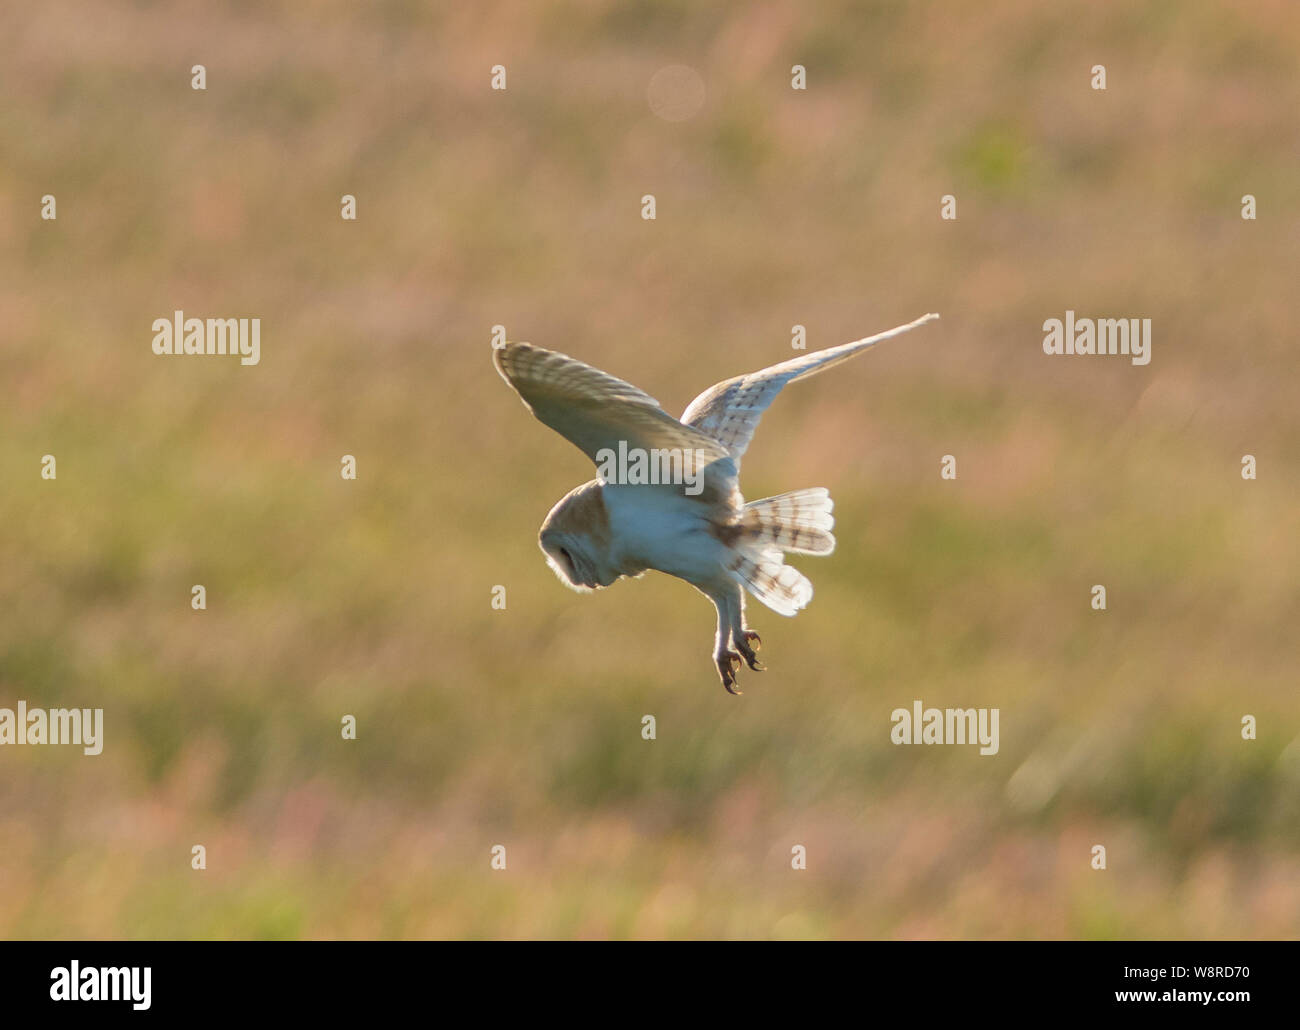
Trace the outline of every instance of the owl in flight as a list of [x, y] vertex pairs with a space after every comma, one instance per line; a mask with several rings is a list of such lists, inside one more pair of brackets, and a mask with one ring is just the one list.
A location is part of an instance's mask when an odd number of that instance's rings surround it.
[[785, 385], [798, 378], [826, 370], [876, 344], [939, 318], [931, 314], [871, 337], [800, 356], [762, 370], [718, 383], [701, 393], [677, 420], [641, 389], [570, 357], [524, 343], [506, 343], [493, 348], [496, 368], [536, 417], [584, 451], [598, 465], [599, 477], [572, 490], [551, 509], [540, 530], [539, 545], [561, 581], [578, 592], [592, 590], [653, 569], [684, 580], [706, 595], [718, 609], [713, 659], [725, 689], [734, 694], [740, 661], [762, 671], [755, 654], [762, 641], [744, 622], [744, 588], [775, 612], [790, 617], [808, 604], [813, 592], [809, 579], [783, 561], [786, 554], [827, 555], [834, 550], [832, 502], [825, 487], [804, 489], [746, 503], [738, 485], [741, 459], [765, 410]]

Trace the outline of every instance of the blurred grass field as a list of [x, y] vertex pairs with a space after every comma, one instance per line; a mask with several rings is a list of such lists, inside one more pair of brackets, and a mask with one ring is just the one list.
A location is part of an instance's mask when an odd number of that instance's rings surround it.
[[[0, 749], [0, 934], [9, 937], [1295, 937], [1300, 926], [1300, 719], [1296, 690], [1300, 417], [1296, 358], [1300, 11], [1293, 3], [759, 3], [52, 3], [0, 9], [0, 705], [104, 707], [104, 754], [57, 747]], [[807, 325], [811, 349], [855, 339], [935, 310], [943, 322], [781, 395], [744, 460], [748, 497], [823, 484], [836, 500], [836, 555], [798, 560], [817, 596], [795, 621], [749, 605], [769, 669], [727, 698], [709, 665], [713, 609], [686, 585], [654, 574], [587, 598], [561, 588], [536, 547], [536, 529], [554, 501], [593, 472], [578, 451], [533, 421], [491, 367], [491, 326], [628, 377], [677, 412], [705, 385], [789, 357], [791, 325]], [[262, 364], [153, 356], [150, 324], [173, 312], [262, 318]], [[1153, 319], [1152, 362], [1043, 356], [1040, 323], [1065, 312]], [[1001, 751], [892, 746], [888, 713], [912, 703], [1001, 708]], [[673, 124], [651, 113], [646, 83], [671, 63], [696, 68], [708, 91], [698, 116]], [[488, 89], [491, 65], [508, 66], [508, 91]], [[340, 455], [357, 455], [358, 481], [339, 479]], [[788, 88], [793, 63], [808, 67], [807, 93]], [[1107, 585], [1109, 611], [1089, 609], [1092, 584]], [[508, 846], [508, 871], [488, 869], [495, 843]], [[342, 194], [357, 196], [358, 221], [338, 217]], [[208, 611], [189, 609], [193, 583], [207, 586]], [[343, 713], [358, 717], [358, 740], [339, 739]], [[790, 871], [794, 843], [808, 847], [808, 871]], [[1244, 193], [1258, 196], [1258, 221], [1240, 219]], [[1244, 453], [1258, 456], [1259, 480], [1241, 480]], [[57, 196], [57, 222], [38, 218], [45, 193]], [[959, 219], [939, 220], [940, 196], [952, 193]], [[208, 870], [190, 870], [192, 845], [207, 846]], [[39, 478], [44, 453], [58, 457], [57, 481]], [[1259, 740], [1240, 739], [1245, 713], [1258, 717]], [[639, 218], [644, 193], [657, 196], [657, 221]], [[1096, 63], [1107, 65], [1108, 90], [1088, 88]], [[1095, 843], [1107, 846], [1107, 871], [1088, 867]], [[491, 610], [493, 585], [508, 587], [507, 611]]]

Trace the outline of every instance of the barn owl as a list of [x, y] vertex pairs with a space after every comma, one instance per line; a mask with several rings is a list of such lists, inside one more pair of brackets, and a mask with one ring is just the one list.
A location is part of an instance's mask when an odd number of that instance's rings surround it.
[[756, 652], [762, 641], [745, 623], [745, 589], [778, 614], [792, 616], [811, 601], [811, 581], [784, 561], [785, 554], [828, 555], [834, 550], [832, 502], [825, 487], [803, 489], [746, 503], [738, 486], [740, 463], [764, 411], [788, 382], [831, 368], [876, 344], [939, 318], [930, 313], [912, 322], [858, 341], [802, 355], [762, 370], [721, 382], [702, 392], [676, 420], [643, 390], [571, 357], [525, 343], [504, 343], [494, 347], [495, 366], [533, 414], [596, 461], [600, 476], [572, 490], [553, 507], [540, 529], [539, 544], [548, 562], [565, 586], [588, 592], [653, 569], [687, 581], [710, 599], [718, 611], [713, 660], [724, 687], [734, 695], [741, 662], [761, 672]]

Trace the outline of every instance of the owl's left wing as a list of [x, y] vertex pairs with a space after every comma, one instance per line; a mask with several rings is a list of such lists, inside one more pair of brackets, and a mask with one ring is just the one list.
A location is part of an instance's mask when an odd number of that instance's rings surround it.
[[705, 484], [728, 496], [735, 481], [735, 464], [730, 454], [718, 441], [700, 430], [686, 426], [664, 411], [658, 402], [639, 388], [566, 355], [523, 343], [508, 343], [494, 349], [494, 363], [502, 376], [539, 420], [565, 437], [599, 465], [601, 450], [618, 451], [621, 441], [629, 448], [693, 450], [704, 467]]
[[681, 419], [682, 423], [699, 431], [719, 442], [735, 460], [737, 469], [763, 414], [785, 385], [798, 378], [826, 370], [879, 342], [894, 337], [939, 318], [938, 314], [931, 313], [909, 323], [867, 338], [803, 355], [759, 371], [720, 382], [702, 393], [688, 406]]

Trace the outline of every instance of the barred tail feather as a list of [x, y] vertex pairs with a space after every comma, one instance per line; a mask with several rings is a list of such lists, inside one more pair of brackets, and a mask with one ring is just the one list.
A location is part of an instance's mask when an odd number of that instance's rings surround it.
[[833, 502], [825, 488], [809, 488], [750, 502], [745, 507], [742, 523], [747, 538], [761, 545], [769, 545], [787, 553], [828, 555], [835, 549], [835, 539], [831, 532], [834, 525]]
[[747, 550], [736, 557], [731, 566], [733, 572], [759, 601], [781, 615], [792, 616], [807, 605], [813, 594], [812, 583], [794, 567], [783, 564], [782, 552], [774, 546], [760, 550]]

